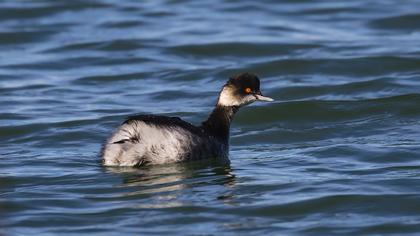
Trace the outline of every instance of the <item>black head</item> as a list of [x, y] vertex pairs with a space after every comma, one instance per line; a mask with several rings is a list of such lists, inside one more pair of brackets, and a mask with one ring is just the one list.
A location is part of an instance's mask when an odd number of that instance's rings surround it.
[[227, 85], [229, 85], [235, 87], [240, 94], [245, 95], [251, 92], [256, 93], [260, 93], [260, 81], [258, 77], [254, 74], [248, 73], [244, 73], [236, 76], [232, 77], [228, 80]]
[[273, 99], [266, 97], [261, 94], [260, 87], [260, 81], [258, 77], [254, 74], [248, 73], [243, 73], [236, 76], [230, 78], [223, 88], [220, 94], [218, 102], [219, 105], [228, 106], [241, 106], [246, 105], [258, 100], [261, 101], [273, 101]]

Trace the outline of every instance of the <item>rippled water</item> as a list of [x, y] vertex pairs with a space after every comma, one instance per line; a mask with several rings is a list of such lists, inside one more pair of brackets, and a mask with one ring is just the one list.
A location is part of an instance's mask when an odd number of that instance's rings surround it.
[[[17, 1], [7, 0], [0, 3], [0, 235], [55, 235], [59, 234], [134, 235], [144, 234], [227, 235], [292, 234], [296, 235], [367, 234], [415, 234], [420, 231], [420, 107], [420, 1], [379, 0], [337, 1], [236, 1], [230, 0], [204, 1]], [[262, 79], [262, 92], [277, 99], [272, 104], [255, 104], [240, 110], [232, 127], [230, 167], [210, 162], [167, 165], [138, 169], [101, 167], [98, 156], [101, 143], [126, 116], [135, 113], [151, 113], [178, 116], [198, 125], [205, 118], [215, 102], [218, 90], [229, 76], [244, 71], [256, 72]]]

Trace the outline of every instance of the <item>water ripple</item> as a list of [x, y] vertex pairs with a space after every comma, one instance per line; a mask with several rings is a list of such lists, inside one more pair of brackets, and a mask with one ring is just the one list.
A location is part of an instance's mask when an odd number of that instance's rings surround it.
[[[281, 234], [302, 235], [417, 234], [420, 230], [419, 163], [420, 97], [420, 54], [418, 1], [353, 1], [343, 2], [298, 0], [253, 2], [249, 1], [129, 1], [121, 2], [106, 0], [82, 1], [7, 1], [0, 2], [0, 169], [0, 235], [108, 234], [123, 235], [149, 234], [160, 235], [240, 235]], [[131, 114], [150, 113], [181, 117], [194, 124], [201, 124], [211, 110], [226, 79], [243, 71], [256, 72], [261, 79], [261, 92], [276, 99], [271, 103], [256, 103], [241, 109], [235, 117], [231, 131], [230, 166], [213, 160], [193, 163], [166, 165], [143, 168], [102, 168], [98, 154], [102, 144], [115, 127]]]

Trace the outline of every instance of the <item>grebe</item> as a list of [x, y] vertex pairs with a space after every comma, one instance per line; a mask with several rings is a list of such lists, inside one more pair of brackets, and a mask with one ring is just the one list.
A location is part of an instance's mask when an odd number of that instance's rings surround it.
[[260, 83], [259, 79], [256, 75], [249, 73], [243, 73], [229, 79], [222, 89], [215, 107], [208, 119], [199, 126], [195, 126], [176, 117], [171, 117], [152, 115], [138, 115], [130, 117], [120, 125], [103, 146], [102, 151], [103, 166], [140, 166], [189, 161], [210, 158], [220, 158], [228, 161], [229, 141], [229, 134], [230, 124], [235, 114], [239, 108], [255, 101], [273, 101], [273, 99], [262, 95], [260, 89]]

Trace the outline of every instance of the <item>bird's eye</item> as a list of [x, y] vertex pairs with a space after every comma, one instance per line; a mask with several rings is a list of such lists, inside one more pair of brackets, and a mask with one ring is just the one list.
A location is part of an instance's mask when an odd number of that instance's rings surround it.
[[252, 91], [252, 89], [248, 87], [248, 88], [245, 89], [246, 94], [247, 93], [251, 93]]

